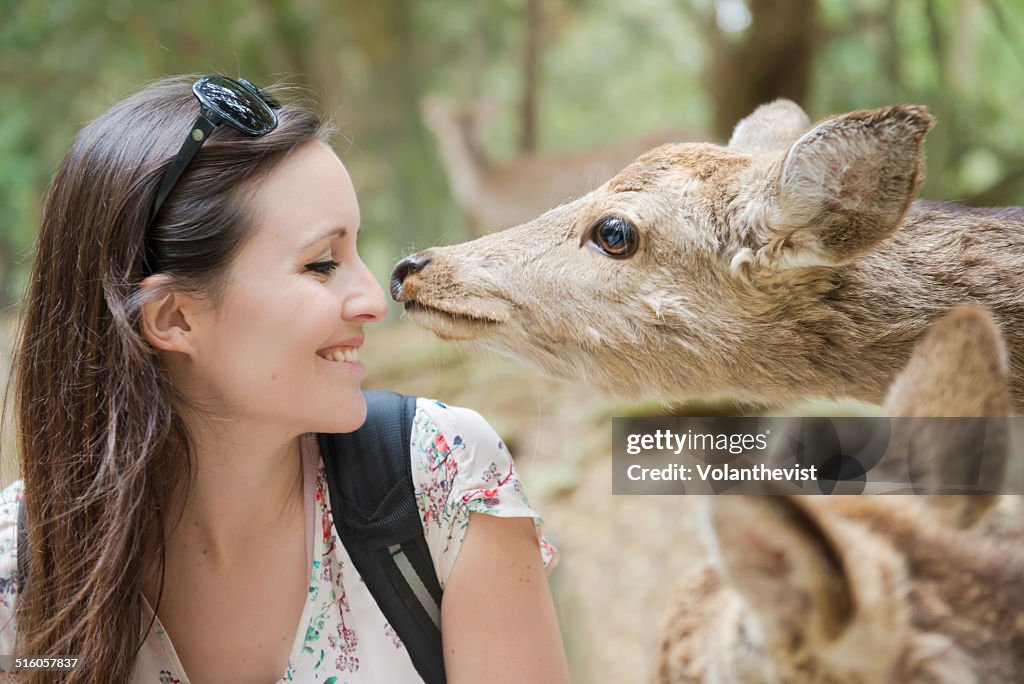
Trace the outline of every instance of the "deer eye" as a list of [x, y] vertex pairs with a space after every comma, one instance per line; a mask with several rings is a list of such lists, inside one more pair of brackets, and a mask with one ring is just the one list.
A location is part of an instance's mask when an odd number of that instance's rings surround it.
[[628, 220], [615, 216], [605, 216], [598, 220], [591, 229], [589, 239], [602, 253], [614, 258], [627, 258], [635, 252], [638, 244], [638, 236], [635, 227]]

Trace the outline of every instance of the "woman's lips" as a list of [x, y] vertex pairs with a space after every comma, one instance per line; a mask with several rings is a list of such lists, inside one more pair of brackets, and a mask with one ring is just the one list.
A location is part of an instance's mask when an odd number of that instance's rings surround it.
[[339, 362], [343, 361], [352, 362], [359, 362], [358, 347], [333, 347], [317, 351], [318, 355], [329, 361]]
[[358, 352], [364, 341], [362, 336], [333, 341], [316, 352], [318, 356], [327, 360], [339, 362], [341, 361], [358, 362], [359, 358]]

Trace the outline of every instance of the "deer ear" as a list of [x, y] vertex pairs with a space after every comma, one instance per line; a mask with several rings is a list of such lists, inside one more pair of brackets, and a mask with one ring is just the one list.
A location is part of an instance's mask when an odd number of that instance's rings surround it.
[[[987, 311], [978, 306], [959, 306], [934, 323], [915, 348], [910, 360], [891, 386], [886, 401], [887, 413], [894, 417], [948, 417], [944, 419], [897, 422], [901, 429], [892, 436], [905, 444], [910, 457], [909, 468], [911, 479], [925, 493], [939, 493], [964, 484], [975, 484], [984, 491], [998, 492], [1002, 487], [1010, 454], [1009, 427], [1005, 418], [1011, 411], [1008, 383], [1007, 353], [996, 323]], [[977, 522], [996, 500], [993, 495], [933, 496], [929, 500], [947, 522], [965, 528]]]
[[909, 361], [890, 387], [886, 402], [887, 413], [892, 416], [909, 417], [945, 416], [966, 417], [1007, 416], [1010, 412], [1008, 381], [1007, 352], [996, 322], [984, 308], [974, 305], [960, 305], [932, 324], [925, 335], [915, 346]]
[[758, 616], [760, 625], [772, 638], [781, 639], [796, 637], [833, 640], [841, 634], [853, 617], [853, 597], [838, 549], [812, 511], [795, 497], [775, 496], [719, 496], [712, 500], [709, 519], [712, 536], [712, 554], [731, 583], [740, 593]]
[[780, 99], [771, 103], [762, 105], [736, 125], [728, 145], [731, 149], [750, 154], [756, 154], [787, 149], [809, 126], [808, 117], [796, 103], [785, 99]]
[[828, 266], [842, 264], [858, 256], [894, 232], [923, 180], [922, 140], [934, 123], [924, 106], [901, 105], [881, 109], [857, 111], [823, 121], [795, 141], [784, 158], [776, 190], [777, 194], [768, 218], [768, 226], [774, 237], [783, 241], [783, 248], [776, 251], [781, 267], [791, 264]]

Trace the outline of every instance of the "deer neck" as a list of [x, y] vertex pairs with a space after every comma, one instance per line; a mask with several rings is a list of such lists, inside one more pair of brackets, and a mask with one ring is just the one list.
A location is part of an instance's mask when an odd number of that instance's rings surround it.
[[1003, 326], [1011, 356], [1011, 385], [1018, 407], [1024, 405], [1024, 243], [1024, 208], [979, 210], [946, 203], [918, 201], [909, 210], [900, 227], [881, 247], [833, 273], [829, 290], [812, 305], [802, 306], [794, 318], [806, 336], [811, 352], [808, 357], [821, 381], [822, 393], [829, 396], [850, 395], [879, 403], [896, 373], [907, 361], [914, 345], [931, 323], [958, 303], [975, 303], [987, 307]]

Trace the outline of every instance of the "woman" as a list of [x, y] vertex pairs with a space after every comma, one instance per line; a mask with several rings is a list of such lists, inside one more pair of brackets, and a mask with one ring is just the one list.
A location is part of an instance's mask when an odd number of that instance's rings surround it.
[[[365, 325], [385, 317], [385, 296], [356, 253], [359, 211], [350, 177], [327, 143], [332, 129], [299, 103], [281, 105], [243, 80], [208, 77], [165, 79], [115, 105], [79, 133], [57, 171], [47, 198], [15, 362], [15, 400], [23, 480], [10, 485], [0, 500], [0, 653], [43, 656], [78, 655], [85, 659], [66, 681], [139, 682], [419, 682], [407, 654], [334, 537], [330, 504], [314, 433], [348, 432], [365, 420], [358, 355]], [[420, 399], [417, 404], [410, 458], [425, 532], [444, 595], [440, 617], [448, 681], [556, 682], [569, 680], [545, 573], [556, 554], [540, 535], [540, 520], [527, 503], [500, 439], [476, 413]], [[30, 539], [27, 580], [20, 594], [14, 589], [17, 506], [23, 492]], [[23, 671], [21, 682], [41, 676]]]

